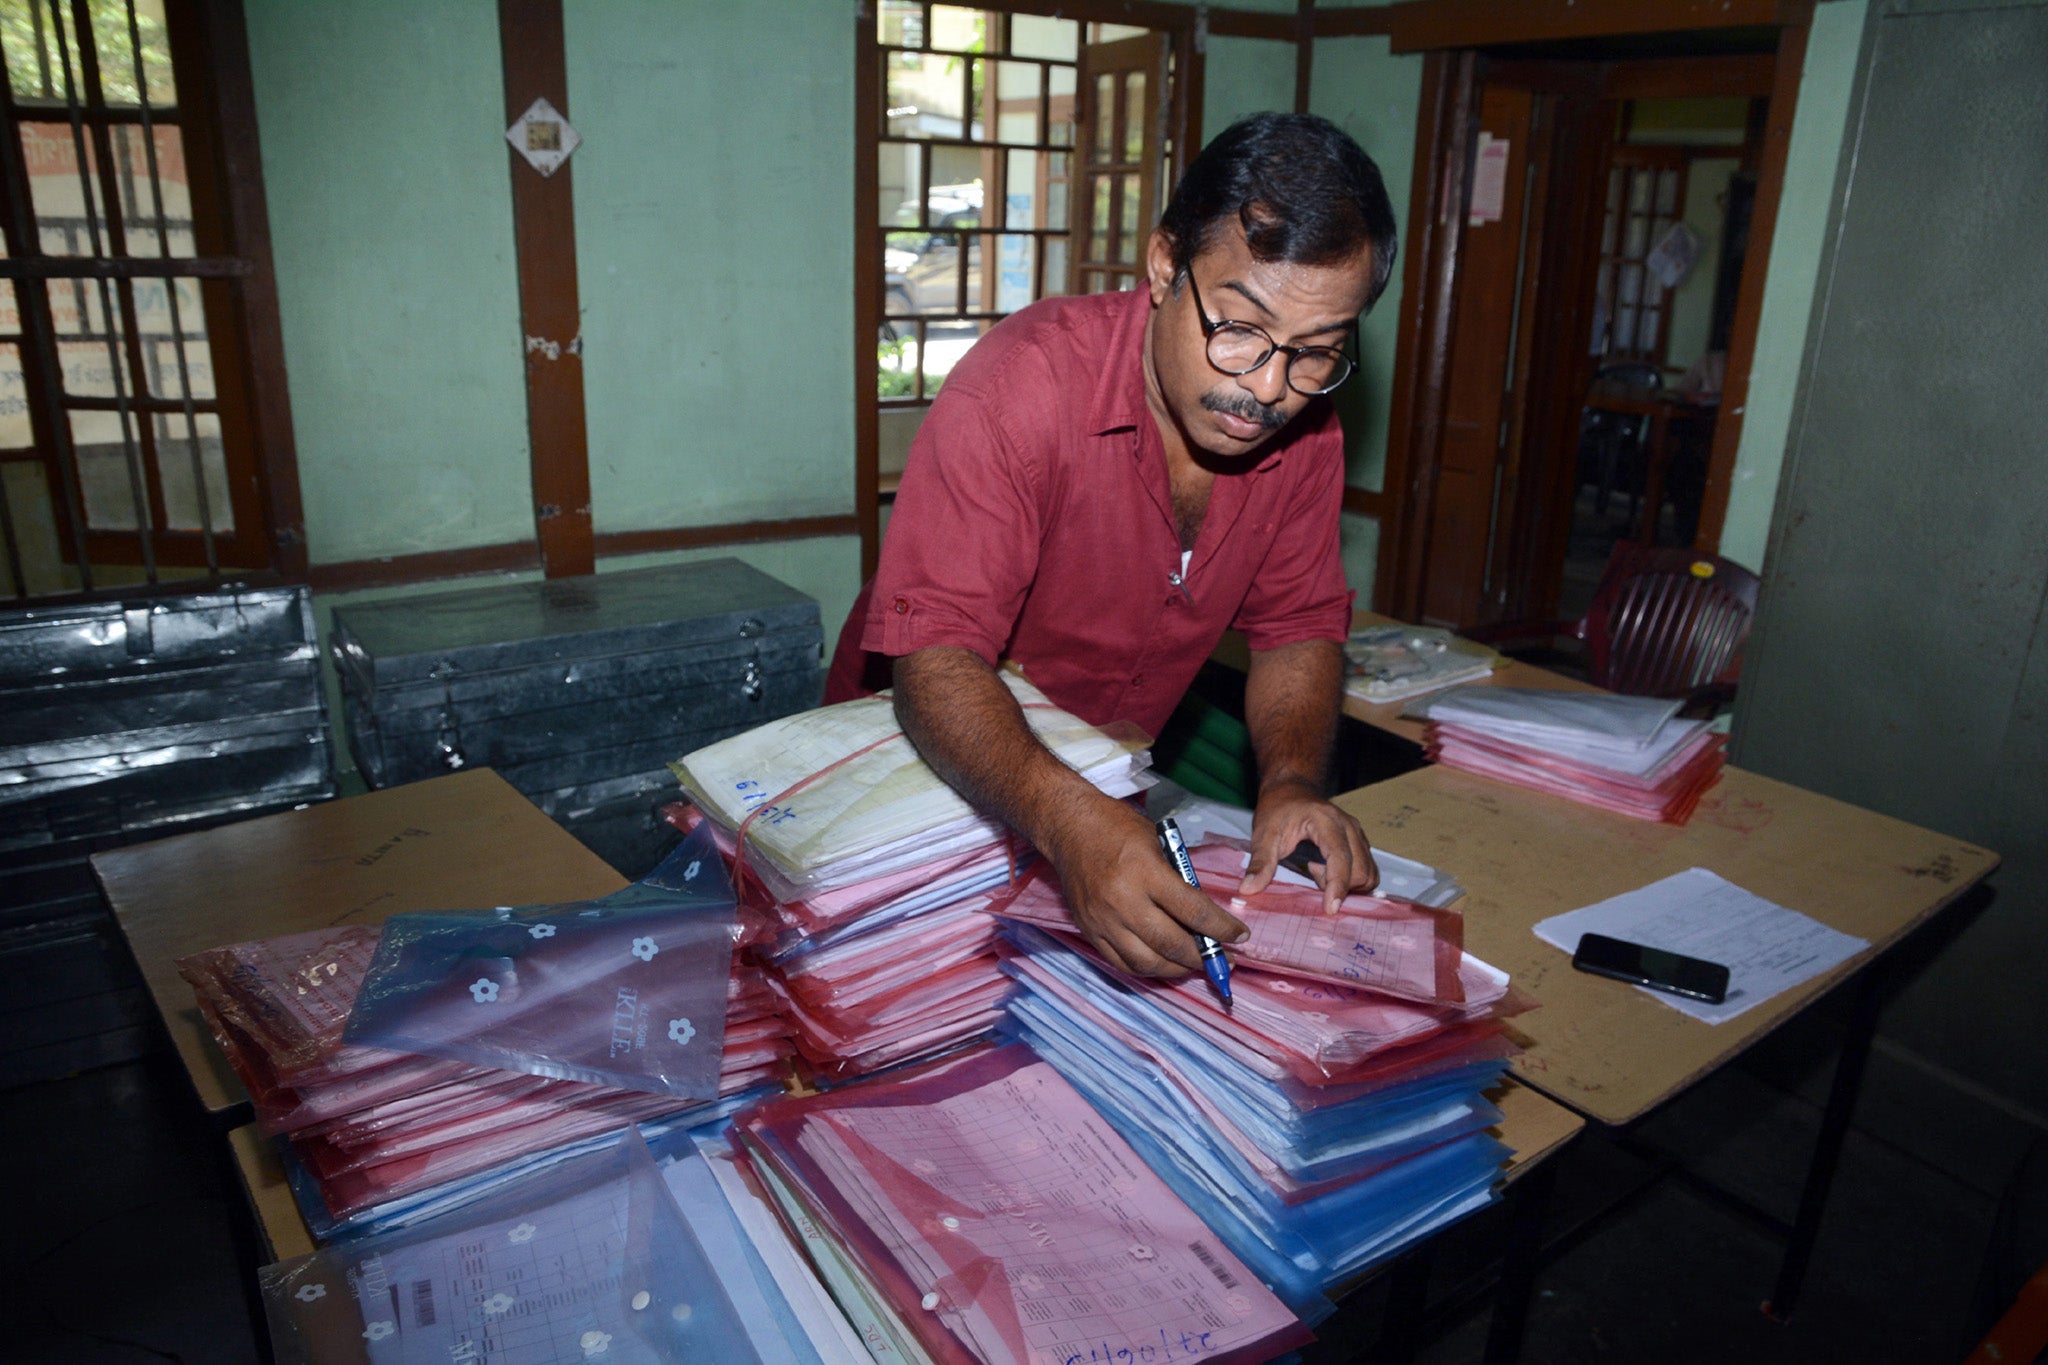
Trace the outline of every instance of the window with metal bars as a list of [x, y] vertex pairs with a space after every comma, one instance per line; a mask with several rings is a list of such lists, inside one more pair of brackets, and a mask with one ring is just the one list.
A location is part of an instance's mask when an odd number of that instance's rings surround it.
[[[268, 264], [237, 250], [235, 195], [251, 191], [228, 183], [217, 55], [222, 7], [195, 0], [0, 0], [0, 59], [4, 59], [4, 136], [0, 136], [0, 463], [0, 591], [16, 600], [55, 594], [103, 592], [297, 567], [279, 529], [271, 469], [259, 466], [253, 403], [266, 380], [251, 368], [248, 285], [259, 273], [268, 288]], [[272, 339], [267, 383], [281, 388], [281, 365]], [[254, 155], [235, 157], [238, 178], [254, 175]], [[246, 55], [229, 74], [246, 86]], [[271, 458], [290, 460], [288, 434]]]
[[881, 242], [881, 300], [876, 382], [879, 422], [878, 473], [887, 498], [921, 416], [956, 361], [1002, 317], [1048, 295], [1132, 287], [1141, 272], [1138, 256], [1168, 178], [1176, 140], [1168, 130], [1172, 79], [1168, 34], [1092, 17], [1084, 0], [1049, 16], [908, 0], [881, 0], [876, 12], [877, 112], [873, 223]]

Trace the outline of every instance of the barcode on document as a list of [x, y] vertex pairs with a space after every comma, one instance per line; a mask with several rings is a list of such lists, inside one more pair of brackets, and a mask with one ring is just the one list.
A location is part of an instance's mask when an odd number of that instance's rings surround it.
[[1197, 1241], [1189, 1243], [1189, 1248], [1213, 1274], [1225, 1288], [1234, 1289], [1239, 1288], [1239, 1281], [1202, 1242]]
[[435, 1325], [436, 1319], [432, 1280], [421, 1280], [413, 1283], [413, 1309], [417, 1326], [426, 1327]]

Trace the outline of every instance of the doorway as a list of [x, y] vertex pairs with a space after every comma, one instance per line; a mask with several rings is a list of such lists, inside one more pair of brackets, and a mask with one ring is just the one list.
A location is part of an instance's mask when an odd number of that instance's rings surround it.
[[1611, 549], [1622, 538], [1714, 548], [1739, 429], [1740, 395], [1727, 399], [1725, 375], [1746, 368], [1777, 186], [1762, 203], [1775, 132], [1789, 123], [1804, 29], [1790, 51], [1773, 28], [1433, 54], [1437, 116], [1418, 130], [1418, 159], [1452, 167], [1429, 185], [1432, 234], [1412, 231], [1408, 286], [1444, 305], [1406, 317], [1389, 475], [1408, 489], [1384, 535], [1375, 606], [1397, 616], [1456, 627], [1582, 615]]

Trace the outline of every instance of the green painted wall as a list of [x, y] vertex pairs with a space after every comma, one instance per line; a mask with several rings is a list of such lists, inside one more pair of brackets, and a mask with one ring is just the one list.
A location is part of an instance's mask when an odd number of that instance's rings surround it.
[[1721, 554], [1755, 570], [1762, 567], [1801, 368], [1827, 223], [1837, 189], [1837, 170], [1868, 0], [1832, 0], [1816, 7], [1809, 38], [1780, 204], [1776, 218], [1741, 437], [1719, 548]]
[[486, 0], [355, 0], [347, 5], [248, 0], [246, 12], [309, 550], [315, 564], [531, 539], [530, 475], [495, 5]]
[[564, 23], [573, 121], [585, 140], [574, 156], [578, 276], [581, 293], [594, 522], [599, 532], [848, 513], [853, 512], [853, 22], [845, 0], [780, 0], [772, 25], [750, 6], [676, 5], [663, 0], [569, 0]]
[[[1385, 37], [1319, 39], [1314, 48], [1310, 108], [1347, 131], [1379, 165], [1392, 202], [1397, 224], [1405, 237], [1408, 222], [1418, 106], [1424, 58], [1419, 54], [1391, 54]], [[1341, 391], [1340, 409], [1347, 432], [1350, 485], [1376, 491], [1382, 487], [1402, 285], [1399, 258], [1387, 289], [1361, 327], [1361, 372]]]
[[1293, 109], [1296, 68], [1295, 50], [1293, 44], [1267, 39], [1210, 36], [1204, 71], [1202, 139], [1205, 143], [1236, 119], [1255, 112]]
[[[1419, 54], [1392, 54], [1385, 36], [1320, 39], [1314, 47], [1310, 108], [1348, 131], [1380, 166], [1403, 238], [1409, 222], [1417, 116], [1424, 58]], [[1349, 485], [1375, 491], [1383, 489], [1388, 429], [1402, 293], [1402, 272], [1399, 258], [1385, 293], [1360, 327], [1361, 370], [1337, 395], [1346, 434]], [[1375, 582], [1379, 526], [1375, 519], [1346, 514], [1343, 549], [1348, 579], [1362, 604], [1370, 602]]]

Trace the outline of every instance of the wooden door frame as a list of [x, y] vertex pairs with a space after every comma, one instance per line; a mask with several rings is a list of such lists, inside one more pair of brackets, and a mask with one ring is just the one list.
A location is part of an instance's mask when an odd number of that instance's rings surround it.
[[[1724, 9], [1686, 3], [1650, 5], [1624, 0], [1568, 6], [1555, 0], [1450, 5], [1441, 0], [1412, 0], [1389, 9], [1392, 48], [1426, 53], [1418, 123], [1383, 496], [1373, 501], [1383, 513], [1373, 599], [1375, 610], [1413, 620], [1419, 607], [1441, 440], [1456, 279], [1484, 63], [1477, 44], [1765, 24], [1778, 29], [1780, 39], [1769, 59], [1769, 110], [1757, 172], [1756, 198], [1729, 342], [1727, 370], [1695, 545], [1711, 551], [1719, 542], [1740, 435], [1771, 243], [1812, 12], [1811, 0], [1733, 0]], [[1699, 57], [1610, 63], [1603, 98], [1642, 98], [1664, 93], [1698, 95], [1717, 81], [1747, 91], [1765, 71], [1758, 57]], [[1544, 553], [1544, 537], [1531, 525], [1513, 536], [1517, 564], [1526, 570]], [[1558, 441], [1570, 411], [1552, 410], [1528, 429]]]

